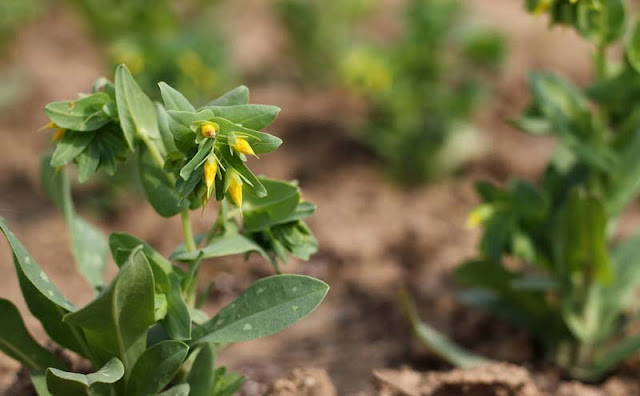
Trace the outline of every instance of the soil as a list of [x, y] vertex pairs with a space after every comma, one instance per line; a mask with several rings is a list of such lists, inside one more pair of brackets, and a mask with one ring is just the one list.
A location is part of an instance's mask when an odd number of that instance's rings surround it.
[[[588, 56], [591, 49], [571, 32], [558, 29], [548, 32], [546, 20], [525, 15], [518, 0], [469, 1], [473, 18], [506, 32], [510, 53], [490, 101], [473, 122], [492, 143], [490, 154], [467, 167], [457, 178], [407, 190], [386, 178], [377, 159], [333, 120], [335, 115], [360, 108], [339, 92], [311, 92], [286, 86], [265, 84], [251, 88], [253, 102], [276, 104], [285, 110], [270, 130], [286, 142], [277, 153], [254, 162], [251, 167], [273, 177], [299, 180], [305, 197], [319, 206], [309, 223], [320, 243], [320, 251], [307, 263], [291, 262], [284, 271], [311, 275], [327, 281], [333, 287], [321, 307], [305, 320], [275, 336], [228, 347], [219, 362], [250, 377], [243, 389], [245, 395], [448, 395], [640, 395], [639, 366], [630, 362], [601, 385], [589, 386], [563, 381], [559, 372], [541, 363], [526, 333], [456, 302], [452, 270], [464, 259], [473, 256], [479, 231], [464, 228], [467, 212], [477, 203], [472, 184], [479, 180], [506, 181], [511, 174], [534, 180], [540, 175], [554, 142], [510, 129], [505, 121], [517, 114], [527, 102], [526, 72], [534, 68], [553, 69], [580, 83], [589, 80]], [[38, 181], [39, 156], [48, 147], [48, 132], [35, 132], [47, 122], [41, 109], [50, 101], [73, 97], [105, 70], [100, 54], [72, 12], [57, 4], [20, 32], [2, 65], [16, 65], [26, 83], [23, 96], [0, 114], [0, 132], [4, 148], [0, 163], [0, 213], [51, 278], [71, 300], [80, 305], [90, 301], [93, 293], [73, 268], [64, 220], [43, 194]], [[177, 219], [160, 219], [133, 191], [111, 203], [116, 210], [99, 213], [88, 203], [102, 193], [96, 185], [79, 186], [79, 211], [105, 231], [127, 231], [142, 238], [167, 255], [182, 236]], [[441, 371], [452, 368], [428, 353], [414, 341], [397, 306], [397, 291], [405, 285], [417, 300], [422, 317], [466, 347], [504, 364], [472, 370]], [[257, 279], [274, 272], [266, 263], [251, 258], [248, 263], [232, 258], [207, 263], [202, 279], [217, 281], [206, 310], [212, 313]], [[16, 282], [9, 248], [3, 239], [0, 243], [0, 271], [8, 275], [0, 278], [0, 296], [16, 302], [35, 338], [47, 340], [39, 323], [29, 315]], [[0, 355], [0, 387], [6, 395], [29, 394], [18, 390], [23, 376], [13, 362]], [[267, 49], [269, 37], [256, 25], [239, 44]], [[195, 229], [203, 231], [215, 216], [213, 209], [193, 218]], [[621, 232], [631, 232], [640, 212], [637, 207], [624, 218]], [[268, 2], [247, 0], [261, 17], [270, 17], [264, 8]], [[259, 51], [267, 58], [256, 63], [277, 62], [268, 51]], [[276, 29], [269, 21], [263, 31]], [[242, 60], [250, 48], [236, 55]]]

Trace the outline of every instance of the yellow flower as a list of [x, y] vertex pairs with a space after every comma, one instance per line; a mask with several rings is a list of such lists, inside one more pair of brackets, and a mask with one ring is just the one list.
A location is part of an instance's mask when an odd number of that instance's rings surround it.
[[208, 202], [208, 200], [212, 194], [214, 187], [215, 178], [217, 174], [218, 168], [218, 163], [216, 158], [213, 154], [206, 159], [204, 166], [204, 179], [207, 189], [206, 197]]
[[219, 125], [215, 123], [206, 122], [201, 124], [201, 131], [202, 135], [206, 138], [214, 138], [219, 129]]
[[255, 157], [255, 153], [253, 150], [251, 146], [246, 139], [242, 138], [236, 138], [236, 143], [231, 145], [237, 152], [242, 153], [248, 155], [254, 155]]
[[469, 228], [473, 228], [478, 227], [484, 224], [492, 215], [494, 211], [493, 206], [484, 204], [486, 205], [481, 205], [472, 210], [467, 218], [466, 225]]
[[243, 193], [242, 189], [243, 183], [240, 177], [234, 172], [230, 177], [229, 184], [228, 188], [229, 194], [234, 204], [239, 208], [241, 208], [242, 204], [243, 197]]

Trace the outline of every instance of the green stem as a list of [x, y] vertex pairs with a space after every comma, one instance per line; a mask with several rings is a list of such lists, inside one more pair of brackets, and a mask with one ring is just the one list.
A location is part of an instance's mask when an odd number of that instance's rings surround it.
[[195, 244], [191, 227], [188, 210], [184, 210], [186, 211], [181, 212], [181, 217], [183, 234], [186, 250], [187, 252], [191, 252], [197, 250], [196, 244]]
[[595, 61], [595, 67], [596, 77], [598, 81], [602, 81], [606, 76], [606, 51], [607, 47], [606, 44], [598, 44], [596, 48]]

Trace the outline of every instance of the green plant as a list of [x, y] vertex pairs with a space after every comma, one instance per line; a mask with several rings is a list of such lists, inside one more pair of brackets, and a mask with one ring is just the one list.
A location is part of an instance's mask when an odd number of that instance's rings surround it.
[[[340, 2], [328, 9], [315, 3], [302, 0], [282, 0], [281, 9], [294, 48], [297, 62], [301, 62], [306, 81], [316, 81], [318, 76], [331, 84], [349, 88], [350, 93], [368, 105], [365, 116], [357, 121], [358, 137], [381, 157], [393, 178], [408, 184], [426, 181], [452, 172], [482, 151], [483, 142], [468, 122], [486, 85], [482, 80], [491, 75], [500, 63], [504, 48], [500, 34], [469, 25], [461, 3], [454, 0], [408, 0], [404, 9], [402, 34], [382, 42], [371, 35], [366, 16], [372, 13], [373, 3], [362, 1]], [[338, 64], [337, 68], [326, 66]]]
[[551, 73], [535, 72], [528, 77], [533, 102], [513, 124], [530, 133], [555, 136], [558, 144], [541, 180], [537, 185], [516, 179], [503, 188], [481, 182], [476, 187], [483, 203], [471, 213], [470, 223], [482, 226], [484, 230], [479, 246], [479, 257], [460, 266], [456, 274], [458, 281], [471, 288], [463, 293], [463, 300], [526, 328], [543, 345], [547, 357], [566, 369], [569, 375], [584, 380], [599, 380], [625, 359], [640, 349], [640, 336], [637, 331], [637, 307], [633, 297], [640, 283], [640, 233], [620, 241], [615, 232], [617, 220], [627, 205], [637, 197], [640, 190], [640, 113], [631, 105], [640, 93], [636, 88], [640, 82], [640, 65], [636, 61], [640, 40], [638, 26], [628, 41], [620, 62], [610, 61], [605, 50], [623, 40], [627, 18], [624, 1], [620, 0], [559, 1], [527, 1], [528, 10], [550, 13], [552, 22], [574, 26], [580, 34], [594, 44], [595, 83], [582, 89]]
[[[30, 311], [42, 324], [48, 335], [66, 354], [72, 352], [90, 362], [92, 374], [72, 372], [59, 355], [41, 346], [30, 336], [14, 304], [0, 298], [4, 324], [0, 330], [0, 349], [30, 369], [34, 387], [40, 395], [229, 395], [238, 390], [245, 378], [215, 366], [215, 357], [224, 345], [271, 335], [303, 318], [317, 307], [329, 289], [325, 283], [310, 277], [295, 275], [275, 275], [259, 280], [210, 319], [200, 308], [208, 293], [197, 294], [198, 269], [206, 258], [255, 253], [276, 264], [291, 255], [307, 259], [318, 247], [304, 220], [316, 209], [310, 202], [301, 202], [299, 188], [293, 183], [256, 177], [246, 165], [246, 155], [265, 154], [277, 149], [282, 140], [260, 130], [272, 122], [280, 110], [274, 106], [250, 104], [248, 88], [241, 86], [197, 109], [183, 95], [166, 84], [160, 83], [164, 105], [150, 101], [137, 84], [124, 64], [116, 72], [115, 84], [103, 79], [95, 84], [92, 92], [75, 101], [49, 103], [44, 111], [58, 130], [59, 139], [52, 154], [41, 162], [43, 186], [62, 212], [69, 228], [72, 251], [78, 269], [97, 292], [93, 301], [81, 308], [75, 307], [51, 281], [1, 218], [0, 226], [11, 247], [21, 290]], [[142, 240], [125, 233], [113, 233], [107, 240], [100, 231], [79, 217], [72, 202], [67, 165], [74, 162], [80, 182], [90, 179], [96, 171], [115, 172], [117, 163], [129, 157], [136, 158], [142, 187], [151, 206], [164, 218], [180, 215], [184, 239], [168, 260]], [[208, 232], [193, 236], [188, 211], [206, 207], [210, 200], [219, 202], [219, 216]], [[109, 249], [120, 271], [109, 284], [103, 277]]]

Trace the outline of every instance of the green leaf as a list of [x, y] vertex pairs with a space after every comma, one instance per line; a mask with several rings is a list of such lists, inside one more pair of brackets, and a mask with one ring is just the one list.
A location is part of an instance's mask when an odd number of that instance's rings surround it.
[[629, 62], [635, 70], [636, 72], [640, 73], [640, 22], [636, 21], [633, 31], [629, 38], [626, 42], [626, 55]]
[[267, 197], [257, 198], [249, 195], [244, 199], [242, 207], [243, 217], [243, 230], [248, 233], [258, 231], [281, 223], [287, 219], [297, 208], [300, 200], [300, 193], [299, 189], [296, 185], [282, 181], [260, 178], [260, 180], [268, 193]]
[[257, 154], [269, 153], [277, 149], [282, 144], [282, 140], [268, 133], [261, 132], [238, 125], [226, 119], [222, 118], [216, 116], [216, 117], [211, 118], [211, 121], [217, 123], [220, 127], [219, 133], [222, 137], [233, 133], [239, 137], [246, 137], [256, 155]]
[[75, 101], [55, 102], [48, 104], [45, 108], [45, 112], [48, 118], [60, 127], [74, 131], [94, 131], [105, 125], [111, 121], [109, 116], [103, 111], [103, 106], [112, 101], [107, 94], [99, 92], [85, 96]]
[[78, 179], [81, 184], [87, 181], [94, 175], [98, 168], [100, 160], [100, 153], [98, 145], [90, 144], [83, 152], [78, 155], [76, 159], [76, 163], [78, 171]]
[[171, 287], [167, 297], [167, 314], [162, 323], [169, 336], [173, 339], [178, 340], [187, 340], [191, 339], [191, 317], [188, 306], [184, 299], [180, 281], [177, 275], [173, 273], [169, 275]]
[[241, 85], [227, 92], [221, 96], [209, 102], [206, 106], [230, 106], [248, 104], [249, 102], [249, 90], [247, 86]]
[[39, 319], [50, 338], [59, 344], [88, 358], [86, 342], [83, 334], [77, 327], [62, 323], [63, 316], [76, 309], [62, 294], [58, 288], [54, 285], [32, 257], [9, 229], [4, 219], [0, 218], [0, 228], [6, 237], [13, 252], [15, 265], [21, 290], [30, 312]]
[[594, 360], [594, 363], [589, 367], [583, 370], [579, 370], [573, 374], [587, 381], [597, 381], [625, 360], [640, 351], [640, 335], [634, 335], [619, 342], [599, 352]]
[[224, 234], [215, 237], [203, 248], [195, 251], [187, 252], [183, 250], [177, 250], [171, 255], [171, 259], [182, 261], [193, 261], [202, 253], [202, 259], [216, 257], [221, 257], [230, 255], [241, 254], [252, 252], [257, 252], [268, 261], [268, 257], [262, 248], [251, 239], [241, 234]]
[[422, 345], [439, 357], [450, 363], [456, 367], [467, 368], [490, 363], [491, 361], [475, 354], [457, 345], [440, 332], [420, 320], [414, 303], [406, 291], [402, 290], [400, 297], [403, 310], [408, 319], [414, 333]]
[[160, 82], [158, 85], [160, 89], [165, 108], [168, 110], [186, 111], [195, 113], [197, 111], [193, 106], [181, 93], [164, 82]]
[[48, 389], [52, 396], [92, 396], [96, 394], [95, 387], [101, 384], [113, 384], [119, 381], [124, 375], [125, 368], [120, 360], [116, 358], [111, 358], [101, 369], [94, 373], [88, 374], [84, 374], [67, 372], [53, 368], [47, 369], [46, 380]]
[[162, 142], [162, 148], [161, 153], [166, 157], [171, 153], [176, 153], [178, 149], [175, 144], [174, 138], [169, 128], [169, 116], [166, 109], [159, 103], [154, 103], [155, 108], [158, 121], [159, 131], [161, 136]]
[[264, 337], [278, 332], [300, 320], [316, 309], [325, 296], [329, 289], [328, 285], [321, 281], [310, 277], [297, 275], [276, 275], [259, 280], [252, 285], [240, 296], [220, 311], [215, 317], [194, 329], [192, 344], [198, 344], [207, 342], [224, 343], [245, 341]]
[[158, 396], [189, 396], [190, 394], [190, 387], [188, 383], [184, 383], [175, 386], [165, 391], [158, 394]]
[[136, 363], [131, 373], [129, 381], [126, 386], [126, 395], [135, 396], [140, 396], [155, 395], [168, 385], [178, 372], [186, 357], [189, 349], [187, 345], [179, 341], [168, 340], [158, 343], [152, 346], [143, 353]]
[[139, 153], [138, 169], [143, 190], [147, 199], [153, 208], [160, 216], [168, 218], [176, 215], [189, 207], [189, 200], [182, 200], [176, 191], [173, 184], [168, 178], [167, 173], [156, 164], [154, 158], [146, 147], [141, 147]]
[[[220, 150], [221, 156], [224, 160], [225, 166], [229, 166], [239, 173], [248, 183], [244, 183], [244, 188], [258, 197], [263, 197], [267, 196], [267, 191], [260, 181], [246, 165], [238, 155], [233, 155], [227, 150]], [[220, 189], [216, 190], [220, 192]]]
[[116, 71], [115, 84], [116, 100], [119, 118], [121, 126], [130, 149], [134, 152], [134, 142], [136, 137], [155, 139], [160, 139], [155, 109], [152, 102], [135, 81], [125, 65], [120, 65]]
[[19, 311], [10, 301], [0, 298], [0, 314], [3, 324], [0, 328], [0, 350], [26, 367], [31, 370], [44, 369], [50, 367], [62, 368], [64, 366], [55, 355], [36, 342], [29, 333], [25, 326]]
[[46, 370], [39, 370], [37, 371], [31, 371], [30, 375], [32, 384], [38, 396], [52, 396], [47, 387], [46, 380]]
[[249, 129], [260, 130], [264, 128], [273, 122], [279, 113], [281, 109], [275, 106], [255, 104], [244, 104], [246, 105], [226, 106], [210, 106], [206, 108], [213, 110], [216, 117], [220, 117]]
[[199, 349], [195, 360], [187, 378], [190, 388], [189, 396], [210, 396], [213, 392], [215, 381], [215, 377], [213, 374], [215, 357], [214, 346], [209, 344], [203, 344]]
[[51, 159], [51, 167], [60, 167], [65, 165], [74, 159], [85, 150], [96, 136], [94, 132], [86, 133], [67, 130], [60, 141], [57, 144]]
[[154, 280], [152, 270], [140, 246], [132, 252], [128, 261], [120, 270], [115, 279], [105, 291], [85, 307], [64, 317], [64, 322], [78, 326], [82, 328], [98, 360], [105, 362], [114, 356], [118, 357], [124, 365], [126, 372], [130, 372], [138, 358], [145, 350], [147, 329], [155, 321], [154, 300]]
[[104, 272], [107, 261], [108, 246], [104, 234], [76, 214], [73, 204], [70, 183], [65, 170], [58, 171], [51, 167], [46, 156], [41, 162], [41, 180], [45, 190], [63, 213], [69, 230], [72, 251], [77, 268], [89, 283], [97, 290], [104, 285]]
[[167, 259], [145, 242], [127, 233], [111, 233], [109, 239], [109, 244], [112, 255], [117, 265], [121, 267], [127, 262], [131, 254], [138, 246], [142, 246], [142, 251], [147, 258], [151, 265], [155, 265], [168, 275], [172, 270], [171, 264]]
[[182, 142], [183, 146], [181, 150], [195, 146], [197, 136], [195, 131], [191, 129], [192, 124], [205, 121], [208, 121], [214, 117], [212, 110], [205, 109], [195, 113], [186, 111], [168, 110], [169, 119], [168, 122], [169, 128], [177, 143]]
[[576, 4], [578, 12], [577, 21], [577, 27], [581, 34], [591, 40], [603, 45], [610, 44], [624, 33], [626, 19], [625, 4], [624, 0], [602, 0], [596, 3], [595, 2], [581, 1]]

